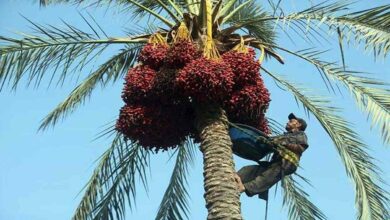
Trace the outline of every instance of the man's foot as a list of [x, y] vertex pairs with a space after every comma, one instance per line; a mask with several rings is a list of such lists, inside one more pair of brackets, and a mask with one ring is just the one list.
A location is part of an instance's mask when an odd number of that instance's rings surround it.
[[236, 172], [234, 177], [237, 184], [237, 190], [241, 193], [245, 191], [245, 188], [241, 180], [240, 176], [239, 176]]
[[241, 179], [237, 173], [235, 173], [234, 176], [235, 181], [238, 183], [242, 182], [241, 181]]

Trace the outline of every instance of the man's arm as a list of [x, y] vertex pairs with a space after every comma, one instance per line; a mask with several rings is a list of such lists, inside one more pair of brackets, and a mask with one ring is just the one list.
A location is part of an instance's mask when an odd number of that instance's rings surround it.
[[294, 152], [294, 153], [301, 154], [308, 148], [307, 139], [306, 135], [305, 134], [302, 134], [295, 136], [292, 137], [290, 136], [281, 135], [274, 138], [270, 140], [273, 141], [273, 142], [281, 145]]
[[287, 143], [284, 145], [282, 146], [284, 146], [295, 153], [300, 154], [302, 154], [306, 149], [306, 147], [301, 144]]

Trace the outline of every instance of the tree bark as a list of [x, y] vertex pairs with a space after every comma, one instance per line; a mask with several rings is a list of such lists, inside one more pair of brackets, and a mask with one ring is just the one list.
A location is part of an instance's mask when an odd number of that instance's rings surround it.
[[208, 210], [208, 220], [221, 219], [228, 219], [241, 220], [240, 200], [239, 199], [240, 194], [237, 190], [237, 186], [234, 177], [235, 172], [232, 149], [232, 143], [228, 131], [228, 123], [226, 114], [223, 109], [217, 106], [201, 106], [196, 111], [196, 125], [201, 143], [201, 150], [203, 154], [204, 164], [204, 184], [205, 192], [204, 197], [206, 201], [206, 207]]

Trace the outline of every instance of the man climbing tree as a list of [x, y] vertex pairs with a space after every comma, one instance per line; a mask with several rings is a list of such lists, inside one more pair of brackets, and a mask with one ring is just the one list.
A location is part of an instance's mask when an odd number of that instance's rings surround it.
[[282, 179], [285, 175], [289, 175], [295, 172], [297, 168], [299, 160], [302, 154], [308, 147], [306, 134], [304, 132], [307, 126], [305, 120], [298, 118], [292, 113], [288, 117], [289, 120], [285, 127], [287, 131], [283, 134], [270, 138], [268, 145], [273, 146], [280, 145], [286, 148], [282, 150], [275, 148], [275, 152], [270, 162], [262, 161], [257, 165], [246, 166], [240, 169], [235, 176], [238, 186], [239, 192], [244, 192], [251, 197], [258, 194], [261, 199], [268, 200], [268, 189], [272, 187], [276, 183]]

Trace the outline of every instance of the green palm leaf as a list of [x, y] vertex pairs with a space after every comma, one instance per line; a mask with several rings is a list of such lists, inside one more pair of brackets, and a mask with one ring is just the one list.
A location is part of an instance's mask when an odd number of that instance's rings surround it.
[[288, 207], [289, 220], [311, 220], [316, 219], [323, 220], [327, 219], [325, 215], [311, 202], [309, 200], [309, 195], [301, 188], [300, 188], [298, 183], [290, 176], [288, 176], [283, 178], [282, 185], [284, 194], [283, 201], [283, 205], [289, 206]]
[[[167, 19], [163, 16], [157, 11], [155, 11], [151, 9], [147, 6], [142, 4], [142, 2], [134, 0], [128, 0], [129, 3], [133, 4], [133, 5], [138, 7], [141, 11], [144, 11], [149, 14], [147, 15], [152, 15], [164, 23], [169, 27], [172, 28], [175, 24], [171, 21]], [[169, 14], [169, 12], [173, 13], [174, 12], [168, 11]], [[160, 6], [164, 8], [164, 7], [160, 5]], [[155, 2], [160, 2], [158, 1], [157, 1]], [[175, 15], [174, 18], [176, 18]]]
[[389, 84], [370, 78], [365, 75], [357, 75], [358, 73], [351, 74], [347, 72], [341, 73], [340, 71], [336, 76], [339, 80], [343, 82], [350, 91], [358, 105], [358, 106], [370, 116], [372, 120], [371, 121], [372, 126], [376, 126], [381, 129], [382, 137], [385, 144], [390, 144], [390, 90], [374, 87], [377, 86], [382, 86], [384, 85], [389, 86]]
[[116, 134], [111, 146], [101, 158], [99, 164], [86, 187], [85, 193], [72, 219], [75, 220], [86, 220], [88, 219], [105, 220], [124, 219], [126, 202], [132, 207], [135, 200], [136, 186], [135, 182], [137, 175], [141, 179], [145, 188], [147, 183], [145, 169], [149, 163], [149, 153], [136, 143], [130, 143], [124, 140], [122, 134]]
[[226, 17], [226, 16], [231, 10], [235, 4], [236, 4], [237, 0], [226, 0], [228, 1], [223, 1], [222, 5], [223, 5], [220, 11], [217, 16], [217, 20], [218, 19], [221, 17]]
[[120, 38], [101, 38], [97, 30], [93, 29], [94, 35], [80, 30], [66, 23], [67, 28], [61, 29], [53, 26], [45, 27], [31, 22], [35, 27], [38, 35], [29, 35], [22, 33], [19, 34], [25, 38], [17, 39], [0, 36], [0, 90], [8, 83], [14, 90], [22, 78], [27, 75], [30, 84], [34, 82], [37, 88], [46, 74], [52, 73], [49, 85], [51, 84], [59, 67], [62, 71], [58, 77], [57, 85], [63, 83], [69, 72], [83, 69], [89, 63], [102, 53], [109, 45], [118, 44], [123, 44], [142, 43], [146, 42], [149, 35]]
[[156, 220], [167, 220], [174, 219], [179, 220], [187, 218], [188, 220], [188, 214], [189, 210], [187, 197], [189, 196], [186, 188], [187, 182], [186, 174], [188, 176], [188, 165], [193, 163], [195, 150], [196, 148], [192, 140], [188, 139], [187, 142], [180, 146], [179, 147], [175, 166], [173, 170], [169, 185], [165, 193], [159, 208], [156, 218]]
[[[337, 33], [339, 31], [343, 34], [339, 35], [348, 42], [352, 40], [357, 43], [361, 43], [365, 44], [367, 50], [374, 50], [376, 55], [381, 55], [385, 56], [390, 50], [390, 5], [381, 6], [348, 14], [338, 15], [337, 14], [346, 10], [352, 3], [338, 2], [326, 5], [320, 4], [300, 12], [284, 16], [269, 17], [265, 20], [271, 19], [276, 21], [276, 24], [282, 23], [282, 26], [289, 26], [292, 22], [305, 27], [306, 31], [299, 34], [305, 38], [310, 36], [306, 35], [312, 30], [319, 29], [321, 24], [326, 25], [329, 29], [329, 34]], [[299, 23], [300, 21], [304, 21], [304, 23]]]
[[253, 3], [253, 0], [249, 0], [245, 2], [240, 4], [236, 7], [234, 7], [234, 10], [230, 12], [231, 13], [225, 15], [222, 20], [221, 25], [224, 23], [240, 11], [246, 7], [250, 7], [246, 5], [249, 5], [247, 4]]
[[266, 17], [268, 17], [268, 15], [261, 7], [257, 5], [253, 1], [246, 7], [242, 8], [229, 19], [225, 22], [230, 26], [222, 30], [222, 34], [224, 34], [235, 31], [241, 29], [262, 42], [270, 44], [275, 44], [276, 36], [272, 26], [272, 22], [263, 19]]
[[[106, 1], [100, 0], [92, 0], [88, 1], [82, 0], [40, 0], [40, 6], [46, 6], [50, 4], [55, 4], [67, 2], [68, 3], [81, 4], [87, 2], [89, 6], [106, 6], [113, 3], [119, 6], [122, 6], [126, 11], [131, 10], [135, 15], [142, 16], [148, 15], [149, 16], [153, 15], [161, 21], [171, 27], [173, 26], [173, 23], [162, 16], [158, 13], [163, 10], [168, 13], [170, 17], [178, 23], [181, 19], [183, 12], [182, 7], [176, 3], [177, 1], [167, 0], [110, 0]], [[180, 3], [183, 3], [183, 1], [178, 1]]]
[[270, 132], [274, 135], [284, 134], [282, 133], [285, 132], [285, 129], [283, 125], [276, 120], [272, 118], [267, 117], [268, 125], [270, 128], [272, 132]]
[[[169, 13], [171, 17], [175, 17], [179, 19], [180, 20], [178, 16], [182, 17], [184, 12], [183, 5], [184, 7], [185, 2], [183, 1], [162, 0], [157, 0], [159, 1], [153, 0], [138, 0], [138, 2], [146, 7], [155, 11], [159, 11], [164, 10]], [[148, 14], [148, 12], [140, 8], [138, 8], [133, 10], [135, 15], [142, 16], [144, 16]], [[123, 1], [126, 5], [127, 0]], [[132, 9], [129, 6], [128, 9]]]
[[51, 125], [55, 125], [61, 117], [62, 119], [68, 114], [72, 112], [89, 97], [99, 83], [103, 88], [110, 82], [115, 82], [119, 78], [123, 76], [134, 63], [140, 48], [140, 46], [134, 46], [127, 49], [121, 50], [123, 51], [114, 56], [105, 63], [100, 66], [97, 70], [92, 73], [80, 84], [74, 89], [66, 99], [62, 102], [51, 112], [47, 115], [41, 124], [39, 129], [43, 130], [47, 128]]
[[385, 144], [390, 144], [390, 90], [383, 87], [389, 87], [390, 84], [368, 77], [367, 74], [351, 71], [347, 71], [343, 68], [338, 66], [334, 63], [323, 61], [318, 58], [318, 55], [324, 53], [323, 51], [307, 50], [303, 50], [296, 52], [274, 45], [272, 47], [279, 49], [304, 60], [315, 66], [320, 72], [322, 74], [331, 79], [333, 79], [343, 83], [353, 96], [358, 106], [370, 116], [371, 116], [371, 122], [372, 126], [378, 126], [381, 130], [382, 138]]
[[193, 14], [198, 15], [200, 10], [200, 4], [201, 0], [185, 0], [186, 4], [185, 4], [187, 8], [188, 11]]
[[359, 139], [357, 134], [351, 129], [349, 123], [335, 113], [340, 111], [337, 108], [329, 106], [330, 101], [322, 97], [310, 95], [307, 94], [307, 90], [288, 81], [280, 76], [274, 74], [263, 68], [265, 72], [291, 92], [292, 92], [296, 99], [300, 101], [306, 109], [312, 113], [322, 125], [333, 141], [340, 156], [344, 164], [347, 173], [352, 179], [355, 185], [356, 191], [356, 196], [355, 203], [358, 209], [358, 219], [373, 219], [380, 220], [389, 218], [389, 193], [382, 188], [379, 184], [384, 182], [380, 177], [380, 168], [373, 163], [373, 159], [366, 151], [367, 146]]

